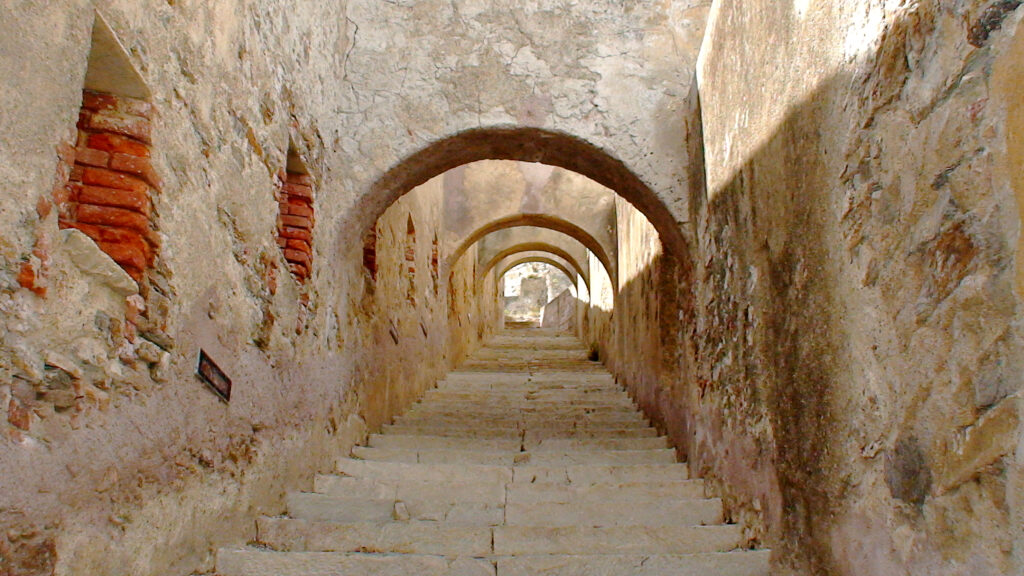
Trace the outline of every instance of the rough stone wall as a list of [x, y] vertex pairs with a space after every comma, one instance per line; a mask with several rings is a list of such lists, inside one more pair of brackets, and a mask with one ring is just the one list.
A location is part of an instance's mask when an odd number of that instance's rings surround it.
[[[151, 92], [152, 116], [150, 163], [161, 184], [150, 212], [158, 226], [160, 283], [138, 285], [85, 235], [58, 227], [59, 210], [41, 209], [70, 179], [94, 14], [92, 4], [69, 0], [21, 3], [0, 9], [0, 70], [18, 95], [7, 94], [1, 103], [0, 184], [0, 412], [3, 418], [0, 469], [0, 572], [15, 574], [185, 574], [208, 566], [213, 549], [251, 537], [253, 515], [280, 512], [284, 490], [300, 488], [366, 432], [365, 420], [380, 422], [443, 371], [447, 336], [445, 291], [435, 292], [430, 272], [437, 214], [405, 205], [421, 218], [415, 248], [417, 306], [407, 305], [408, 284], [402, 285], [402, 306], [382, 318], [372, 298], [391, 299], [396, 258], [405, 262], [404, 223], [385, 222], [388, 238], [377, 247], [384, 287], [370, 295], [361, 246], [338, 243], [347, 192], [336, 176], [354, 168], [330, 152], [338, 133], [324, 123], [335, 117], [351, 38], [345, 3], [234, 2], [149, 4], [125, 1], [103, 2], [100, 9]], [[309, 168], [317, 217], [308, 281], [297, 284], [278, 245], [279, 192], [291, 147]], [[205, 349], [234, 381], [230, 405], [220, 401], [193, 376], [198, 349]], [[418, 368], [408, 387], [378, 389], [375, 367], [388, 364], [397, 355]], [[129, 327], [159, 317], [157, 349], [142, 346]], [[395, 344], [388, 329], [393, 321], [401, 344]], [[455, 277], [469, 276], [474, 258]]]
[[[695, 385], [675, 392], [686, 401], [695, 471], [734, 487], [727, 497], [736, 515], [762, 513], [781, 574], [1009, 574], [1021, 571], [1019, 400], [1021, 351], [1013, 253], [1020, 227], [1005, 157], [1015, 136], [1007, 133], [1012, 100], [1000, 93], [991, 71], [1007, 58], [1019, 15], [1018, 2], [912, 2], [862, 1], [716, 3], [698, 70], [708, 188], [695, 207]], [[751, 98], [752, 85], [766, 97]]]

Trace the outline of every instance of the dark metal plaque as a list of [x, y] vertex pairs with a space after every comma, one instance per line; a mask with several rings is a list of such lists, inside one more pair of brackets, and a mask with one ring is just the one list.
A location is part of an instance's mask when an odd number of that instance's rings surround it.
[[197, 370], [197, 374], [224, 402], [229, 402], [231, 393], [232, 384], [231, 380], [207, 354], [202, 348], [199, 355]]

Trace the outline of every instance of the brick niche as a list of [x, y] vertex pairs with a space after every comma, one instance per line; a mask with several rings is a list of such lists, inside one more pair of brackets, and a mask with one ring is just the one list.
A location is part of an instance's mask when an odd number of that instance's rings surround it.
[[137, 281], [141, 281], [146, 270], [152, 266], [159, 243], [153, 219], [152, 193], [160, 186], [150, 162], [152, 104], [142, 100], [85, 90], [78, 123], [78, 138], [69, 180], [61, 196], [55, 199], [59, 209], [59, 227], [78, 229], [94, 240], [97, 245]]
[[305, 282], [312, 273], [312, 233], [314, 222], [312, 179], [309, 175], [289, 172], [285, 176], [278, 198], [280, 210], [277, 241], [283, 252], [293, 276], [301, 283]]

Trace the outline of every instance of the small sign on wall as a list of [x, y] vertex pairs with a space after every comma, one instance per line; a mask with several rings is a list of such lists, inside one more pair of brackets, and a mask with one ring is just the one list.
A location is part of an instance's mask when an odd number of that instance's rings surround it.
[[224, 372], [209, 356], [205, 351], [201, 349], [199, 355], [197, 370], [197, 375], [225, 402], [229, 402], [231, 393], [232, 384], [231, 380]]

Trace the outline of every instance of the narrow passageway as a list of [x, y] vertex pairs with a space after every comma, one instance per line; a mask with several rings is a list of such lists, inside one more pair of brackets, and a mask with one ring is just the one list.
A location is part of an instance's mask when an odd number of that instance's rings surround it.
[[489, 575], [682, 575], [755, 576], [768, 574], [769, 552], [743, 550], [743, 526], [724, 523], [722, 501], [708, 497], [703, 480], [690, 479], [687, 466], [676, 461], [676, 453], [649, 423], [602, 365], [588, 360], [588, 349], [573, 335], [540, 329], [503, 330], [430, 391], [412, 409], [337, 461], [335, 474], [317, 476], [313, 493], [294, 493], [288, 497], [288, 517], [260, 518], [257, 546], [219, 551], [217, 570], [222, 576], [263, 576], [348, 574]]

